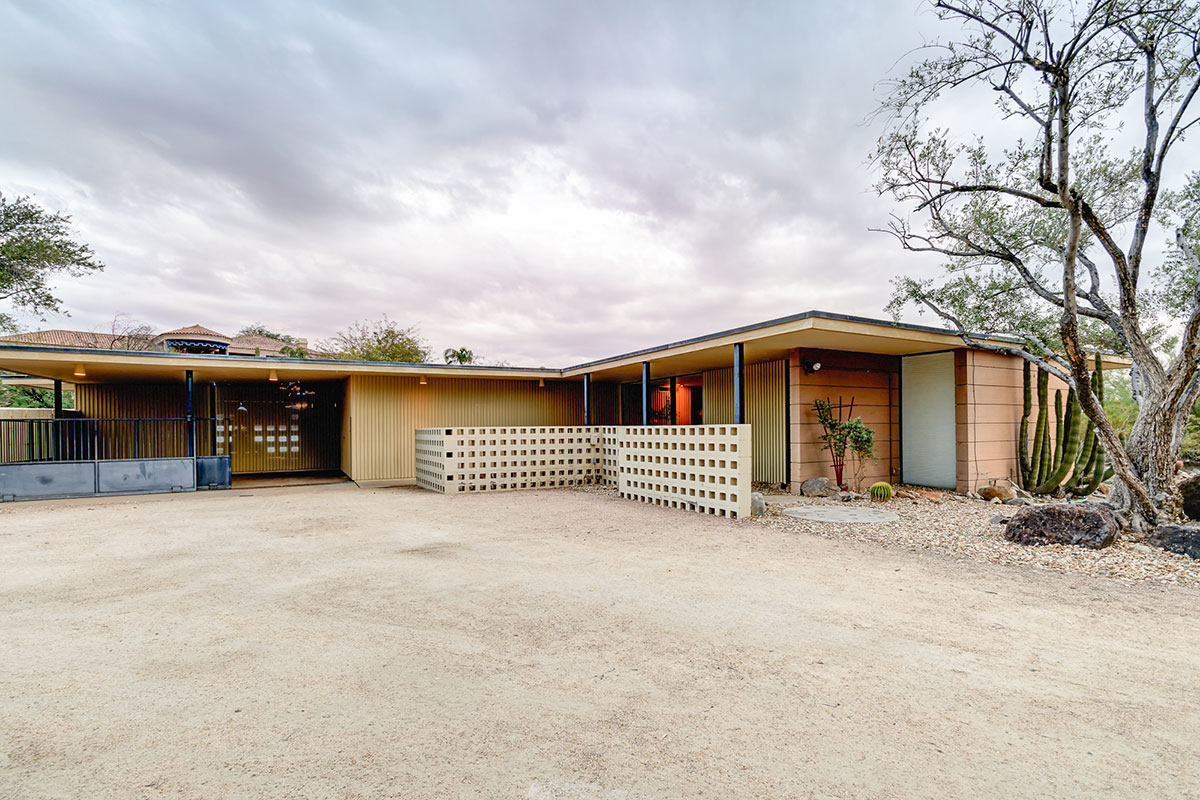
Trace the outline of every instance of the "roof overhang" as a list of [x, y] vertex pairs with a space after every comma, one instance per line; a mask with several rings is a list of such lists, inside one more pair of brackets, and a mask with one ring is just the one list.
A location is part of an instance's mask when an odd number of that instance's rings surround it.
[[[742, 343], [747, 364], [785, 358], [792, 349], [832, 350], [898, 356], [968, 348], [962, 339], [951, 330], [812, 311], [560, 369], [346, 361], [241, 355], [213, 355], [16, 345], [0, 345], [0, 369], [75, 383], [144, 382], [181, 382], [189, 369], [197, 382], [266, 380], [273, 371], [279, 380], [338, 380], [354, 375], [397, 375], [465, 378], [579, 380], [587, 373], [597, 380], [626, 381], [640, 379], [642, 362], [650, 361], [652, 374], [659, 377], [692, 373], [733, 365], [733, 344]], [[1020, 346], [1019, 339], [996, 336], [979, 337], [981, 341], [998, 346]], [[1128, 368], [1128, 358], [1105, 355], [1105, 369]], [[86, 376], [75, 375], [81, 365]]]

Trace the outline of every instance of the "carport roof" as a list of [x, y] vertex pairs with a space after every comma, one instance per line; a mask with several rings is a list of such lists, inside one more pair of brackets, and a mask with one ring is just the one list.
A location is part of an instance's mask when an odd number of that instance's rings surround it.
[[[781, 359], [793, 348], [838, 350], [901, 356], [966, 347], [957, 334], [946, 329], [815, 311], [807, 312], [666, 344], [561, 369], [351, 361], [254, 356], [196, 354], [15, 345], [0, 345], [0, 369], [76, 383], [181, 381], [185, 370], [192, 370], [196, 381], [265, 380], [273, 370], [280, 380], [340, 379], [356, 374], [525, 379], [581, 379], [585, 373], [599, 380], [634, 380], [640, 377], [642, 361], [650, 361], [655, 375], [676, 375], [732, 365], [732, 344], [743, 342], [747, 363]], [[1119, 357], [1107, 357], [1106, 368], [1124, 368], [1129, 362]], [[998, 344], [1020, 343], [1016, 338], [992, 336], [979, 338]], [[75, 376], [78, 365], [84, 366], [85, 377]]]

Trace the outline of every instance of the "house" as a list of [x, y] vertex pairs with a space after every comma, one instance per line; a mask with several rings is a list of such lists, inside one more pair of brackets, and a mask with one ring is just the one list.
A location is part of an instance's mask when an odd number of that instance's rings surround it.
[[308, 350], [307, 339], [296, 339], [291, 342], [260, 335], [239, 335], [231, 337], [198, 324], [156, 334], [133, 332], [115, 332], [105, 333], [56, 329], [0, 336], [0, 344], [14, 343], [55, 347], [110, 350], [161, 351], [225, 355], [272, 356], [288, 355], [286, 348]]
[[[970, 347], [946, 329], [812, 311], [558, 369], [342, 361], [323, 358], [293, 359], [245, 342], [196, 326], [158, 335], [154, 340], [173, 350], [95, 349], [62, 336], [46, 342], [0, 342], [0, 369], [74, 386], [77, 408], [61, 426], [47, 461], [73, 447], [115, 460], [179, 453], [198, 458], [226, 458], [232, 474], [333, 471], [358, 482], [406, 483], [416, 479], [416, 429], [457, 426], [572, 426], [750, 424], [754, 481], [792, 487], [815, 475], [833, 475], [812, 404], [826, 398], [875, 430], [875, 460], [865, 465], [865, 483], [882, 480], [966, 491], [993, 479], [1016, 477], [1016, 433], [1021, 415], [1022, 360]], [[22, 440], [14, 457], [36, 454], [34, 446]], [[4, 422], [0, 419], [0, 465], [3, 461]], [[1125, 366], [1118, 359], [1107, 359], [1106, 369]]]

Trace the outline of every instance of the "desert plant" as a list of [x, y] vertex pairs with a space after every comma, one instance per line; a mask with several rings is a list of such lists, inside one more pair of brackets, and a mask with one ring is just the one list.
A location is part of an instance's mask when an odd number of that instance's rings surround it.
[[[1028, 425], [1032, 409], [1030, 364], [1025, 362], [1023, 379], [1023, 412], [1018, 431], [1019, 484], [1026, 490], [1040, 494], [1053, 494], [1061, 489], [1078, 496], [1085, 496], [1093, 492], [1101, 482], [1112, 474], [1106, 467], [1103, 449], [1096, 434], [1094, 424], [1082, 413], [1075, 389], [1070, 387], [1064, 404], [1061, 390], [1056, 390], [1054, 404], [1054, 430], [1050, 430], [1049, 415], [1050, 409], [1048, 387], [1049, 374], [1039, 368], [1036, 382], [1038, 407], [1031, 449], [1028, 434]], [[1098, 354], [1095, 358], [1095, 368], [1090, 380], [1092, 393], [1102, 404], [1104, 400], [1104, 385], [1101, 359]]]
[[[839, 487], [846, 487], [843, 478], [846, 452], [848, 448], [857, 458], [856, 473], [856, 488], [860, 488], [866, 460], [873, 458], [874, 431], [863, 422], [860, 417], [849, 417], [853, 410], [854, 400], [852, 396], [848, 406], [844, 405], [839, 397], [839, 403], [835, 407], [829, 399], [814, 401], [813, 408], [823, 429], [823, 434], [819, 437], [823, 443], [822, 448], [830, 451], [835, 480]], [[834, 418], [834, 408], [837, 408], [837, 419]], [[843, 409], [847, 418], [843, 420]]]
[[869, 489], [869, 493], [872, 500], [879, 502], [885, 502], [890, 500], [893, 495], [893, 490], [891, 485], [886, 482], [875, 482]]

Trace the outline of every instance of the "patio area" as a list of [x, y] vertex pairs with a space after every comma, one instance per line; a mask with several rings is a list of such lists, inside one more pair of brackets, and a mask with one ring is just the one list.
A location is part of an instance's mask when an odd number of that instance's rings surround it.
[[179, 495], [110, 497], [0, 505], [0, 638], [6, 645], [0, 684], [0, 797], [111, 798], [437, 797], [441, 798], [896, 797], [1196, 796], [1200, 791], [1194, 734], [1200, 727], [1200, 627], [1195, 590], [975, 563], [673, 510], [570, 489], [446, 496], [411, 488], [368, 490], [340, 483]]

